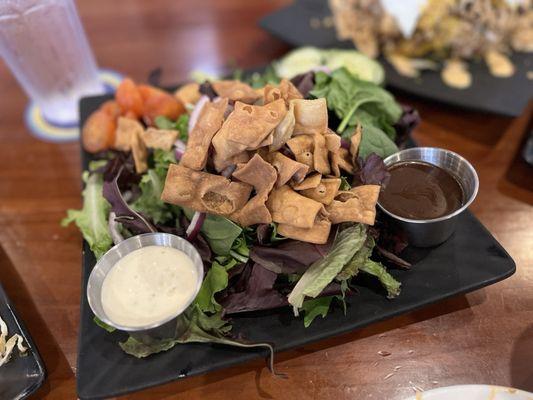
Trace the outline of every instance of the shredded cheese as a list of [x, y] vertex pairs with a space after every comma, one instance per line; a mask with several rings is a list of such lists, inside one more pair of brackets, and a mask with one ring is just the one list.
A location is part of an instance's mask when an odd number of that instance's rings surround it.
[[19, 334], [15, 334], [5, 341], [8, 336], [8, 329], [6, 324], [0, 316], [0, 367], [6, 364], [10, 359], [15, 346], [18, 348], [19, 353], [23, 354], [28, 350], [23, 344], [23, 338]]

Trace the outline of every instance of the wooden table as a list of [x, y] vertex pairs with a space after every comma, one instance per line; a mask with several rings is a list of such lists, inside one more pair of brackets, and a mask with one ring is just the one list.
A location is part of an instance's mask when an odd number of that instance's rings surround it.
[[[422, 145], [441, 146], [457, 151], [473, 162], [480, 176], [480, 192], [471, 209], [510, 253], [517, 263], [517, 273], [501, 283], [351, 333], [278, 355], [278, 369], [291, 377], [281, 381], [269, 375], [262, 360], [174, 383], [129, 396], [133, 399], [185, 398], [190, 399], [368, 399], [398, 399], [414, 394], [413, 386], [425, 389], [454, 384], [481, 383], [509, 385], [533, 391], [533, 189], [511, 183], [507, 176], [521, 140], [525, 118], [511, 119], [480, 113], [476, 113], [402, 97], [420, 109], [423, 121], [413, 137]], [[36, 341], [48, 369], [48, 380], [34, 398], [75, 399], [76, 347], [79, 321], [81, 238], [75, 227], [61, 228], [59, 223], [67, 208], [80, 207], [80, 164], [78, 143], [54, 144], [42, 142], [30, 136], [22, 122], [22, 115], [27, 99], [4, 64], [0, 64], [0, 278]], [[117, 1], [93, 0], [77, 2], [80, 13], [99, 64], [125, 73], [137, 80], [145, 80], [150, 70], [163, 67], [163, 83], [174, 83], [186, 77], [189, 71], [196, 68], [218, 71], [234, 63], [243, 67], [261, 65], [284, 53], [288, 47], [257, 28], [261, 16], [284, 5], [287, 1], [248, 1], [244, 0], [204, 1]], [[391, 352], [386, 358], [377, 354], [380, 350]]]

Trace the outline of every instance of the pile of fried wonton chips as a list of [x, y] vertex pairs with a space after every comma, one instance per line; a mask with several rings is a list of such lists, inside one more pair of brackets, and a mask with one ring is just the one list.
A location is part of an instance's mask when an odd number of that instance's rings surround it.
[[[361, 133], [359, 128], [352, 137], [349, 150], [341, 147], [341, 137], [329, 129], [326, 98], [306, 100], [293, 84], [283, 79], [277, 86], [269, 84], [257, 91], [241, 81], [219, 81], [211, 84], [219, 97], [204, 102], [197, 120], [190, 131], [187, 147], [179, 163], [170, 166], [161, 198], [166, 202], [190, 208], [198, 212], [221, 215], [244, 227], [256, 224], [278, 223], [278, 234], [297, 240], [320, 244], [327, 242], [332, 225], [349, 221], [373, 225], [375, 218], [375, 207], [380, 189], [380, 185], [364, 185], [341, 191], [341, 170], [353, 175]], [[191, 86], [182, 89], [190, 94]]]

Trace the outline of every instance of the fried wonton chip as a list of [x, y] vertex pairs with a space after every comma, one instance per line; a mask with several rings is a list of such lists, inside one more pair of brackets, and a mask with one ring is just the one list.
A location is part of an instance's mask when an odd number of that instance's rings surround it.
[[337, 194], [339, 188], [341, 183], [341, 179], [337, 178], [325, 178], [321, 180], [319, 185], [314, 188], [302, 190], [301, 194], [307, 197], [320, 202], [326, 205], [330, 204], [334, 199]]
[[274, 140], [273, 133], [272, 131], [263, 141], [259, 144], [258, 149], [263, 147], [270, 146], [273, 144], [273, 138]]
[[327, 133], [324, 135], [328, 151], [335, 153], [340, 149], [341, 145], [341, 137], [334, 132], [332, 130], [328, 129]]
[[136, 120], [134, 119], [123, 117], [118, 117], [117, 123], [117, 127], [115, 133], [115, 142], [113, 147], [118, 150], [122, 151], [127, 152], [131, 151], [132, 140], [134, 136], [140, 136], [144, 130], [143, 126]]
[[252, 185], [257, 193], [243, 208], [232, 214], [230, 218], [234, 220], [242, 226], [247, 226], [260, 223], [268, 224], [272, 222], [272, 218], [268, 209], [265, 204], [269, 193], [272, 189], [277, 178], [277, 174], [276, 169], [257, 154], [245, 164], [239, 164], [233, 176], [243, 182]]
[[306, 178], [305, 180], [298, 184], [292, 185], [292, 188], [297, 191], [316, 188], [320, 183], [322, 179], [322, 175], [319, 173], [315, 173]]
[[331, 222], [326, 218], [318, 218], [312, 228], [300, 228], [285, 224], [278, 224], [277, 231], [280, 235], [293, 239], [316, 244], [323, 244], [327, 243], [331, 228]]
[[296, 123], [294, 130], [294, 135], [305, 134], [323, 134], [327, 131], [328, 118], [327, 107], [325, 98], [318, 98], [320, 99], [309, 100], [299, 99], [291, 100], [294, 105], [294, 111]]
[[217, 94], [221, 97], [225, 97], [231, 100], [235, 101], [239, 101], [245, 103], [252, 104], [260, 97], [256, 91], [251, 87], [245, 83], [237, 80], [222, 80], [220, 81], [216, 81], [212, 83], [213, 88]]
[[171, 130], [157, 129], [151, 127], [141, 133], [141, 137], [146, 147], [156, 149], [162, 149], [168, 152], [172, 147], [178, 136], [179, 131], [175, 130]]
[[266, 104], [270, 103], [277, 100], [282, 99], [282, 96], [281, 91], [276, 85], [270, 84], [266, 84], [263, 90], [263, 103]]
[[314, 170], [314, 159], [313, 155], [314, 143], [314, 137], [310, 135], [300, 135], [295, 137], [294, 137], [287, 141], [287, 145], [294, 155], [297, 161], [304, 164], [308, 166], [310, 170]]
[[274, 130], [272, 134], [273, 141], [269, 148], [269, 151], [276, 151], [280, 149], [291, 137], [293, 133], [295, 123], [294, 112], [294, 105], [290, 103], [287, 113], [283, 119]]
[[244, 227], [256, 224], [268, 224], [272, 222], [272, 217], [268, 209], [265, 204], [265, 202], [268, 196], [260, 196], [256, 195], [246, 203], [242, 209], [232, 214], [229, 218], [241, 226]]
[[217, 153], [222, 159], [226, 159], [244, 151], [257, 149], [266, 138], [283, 119], [287, 111], [284, 103], [281, 99], [264, 106], [256, 106], [250, 105], [240, 102], [235, 102], [235, 108], [224, 122], [221, 128], [212, 140], [213, 145]]
[[373, 225], [375, 221], [376, 211], [376, 205], [379, 195], [380, 189], [380, 185], [363, 185], [352, 188], [350, 191], [345, 191], [340, 193], [334, 201], [325, 208], [329, 213], [329, 219], [334, 224], [345, 222], [359, 222], [369, 225]]
[[351, 174], [355, 173], [354, 172], [354, 168], [352, 164], [350, 154], [348, 150], [341, 147], [337, 153], [332, 153], [332, 158], [331, 160], [332, 164], [332, 168], [334, 171], [339, 168]]
[[161, 198], [165, 202], [190, 208], [196, 211], [228, 216], [243, 207], [248, 200], [252, 190], [252, 186], [241, 182], [232, 182], [228, 179], [222, 176], [197, 171], [185, 167], [181, 165], [171, 164], [169, 168]]
[[330, 166], [328, 158], [328, 150], [326, 146], [326, 140], [323, 134], [315, 134], [313, 138], [314, 142], [313, 151], [313, 163], [314, 169], [324, 175], [329, 175], [331, 172]]
[[257, 193], [261, 192], [265, 192], [267, 193], [271, 191], [277, 178], [277, 173], [275, 168], [270, 164], [264, 160], [256, 153], [247, 163], [240, 163], [232, 175], [240, 181], [252, 185]]
[[196, 104], [200, 98], [201, 94], [199, 90], [199, 84], [194, 82], [183, 85], [174, 92], [174, 96], [180, 101], [184, 104]]
[[228, 167], [235, 166], [240, 163], [245, 163], [250, 159], [250, 155], [248, 151], [243, 151], [243, 152], [235, 155], [227, 159], [222, 158], [215, 152], [212, 157], [214, 167], [217, 172], [221, 172]]
[[303, 99], [302, 94], [298, 90], [290, 81], [286, 79], [282, 79], [280, 83], [276, 86], [271, 84], [267, 84], [264, 88], [263, 95], [265, 105], [280, 98], [284, 100], [287, 106], [289, 106], [290, 100], [297, 99]]
[[228, 99], [224, 98], [216, 102], [207, 102], [202, 108], [200, 114], [196, 123], [189, 134], [189, 136], [186, 149], [180, 161], [183, 166], [197, 170], [201, 170], [205, 168], [212, 139], [222, 126], [226, 109], [228, 104]]
[[340, 177], [341, 176], [340, 171], [339, 164], [338, 166], [339, 157], [337, 153], [331, 153], [330, 157], [331, 159], [331, 165], [332, 175], [336, 177]]
[[291, 179], [296, 182], [299, 183], [303, 181], [309, 169], [307, 165], [298, 162], [278, 152], [268, 154], [268, 160], [276, 169], [278, 173], [278, 177], [276, 183], [276, 187], [280, 188], [291, 180]]
[[361, 124], [357, 125], [356, 129], [350, 140], [350, 150], [352, 163], [354, 166], [357, 159], [357, 158], [359, 146], [362, 138], [362, 129]]
[[134, 134], [131, 138], [131, 149], [135, 165], [135, 169], [138, 175], [139, 174], [146, 172], [148, 168], [147, 162], [148, 152], [146, 147], [139, 134]]
[[271, 193], [266, 204], [272, 216], [274, 222], [280, 223], [303, 228], [311, 228], [317, 216], [325, 214], [325, 210], [323, 204], [303, 196], [294, 191], [289, 186], [285, 185], [280, 188], [275, 188]]

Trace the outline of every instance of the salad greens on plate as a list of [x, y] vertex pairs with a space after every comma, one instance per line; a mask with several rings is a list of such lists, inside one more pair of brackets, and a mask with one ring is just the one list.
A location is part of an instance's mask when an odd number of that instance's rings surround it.
[[[352, 52], [315, 50], [307, 48], [291, 54], [259, 73], [248, 74], [237, 71], [233, 80], [210, 80], [184, 85], [173, 94], [126, 79], [118, 88], [114, 101], [106, 102], [87, 119], [82, 134], [82, 142], [93, 160], [83, 175], [83, 208], [69, 211], [62, 224], [75, 223], [98, 260], [112, 245], [130, 236], [155, 231], [171, 233], [185, 238], [195, 245], [205, 265], [205, 274], [199, 294], [185, 313], [189, 328], [179, 337], [146, 344], [132, 337], [119, 344], [125, 352], [137, 357], [144, 357], [186, 342], [212, 342], [244, 347], [273, 347], [264, 343], [249, 343], [232, 331], [232, 320], [240, 314], [291, 306], [306, 328], [318, 317], [326, 318], [332, 307], [346, 308], [346, 298], [357, 296], [355, 285], [360, 275], [367, 275], [381, 284], [384, 296], [392, 299], [400, 294], [401, 284], [388, 272], [388, 268], [405, 268], [410, 265], [397, 255], [407, 244], [376, 215], [375, 205], [380, 187], [386, 185], [389, 176], [382, 159], [395, 152], [418, 121], [416, 112], [397, 103], [392, 95], [379, 85], [383, 79], [381, 67], [373, 61]], [[291, 204], [295, 204], [294, 213], [285, 211]], [[109, 330], [101, 321], [94, 321]]]

